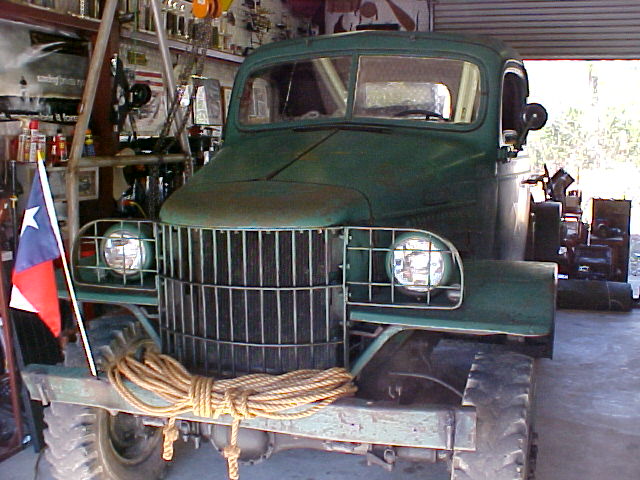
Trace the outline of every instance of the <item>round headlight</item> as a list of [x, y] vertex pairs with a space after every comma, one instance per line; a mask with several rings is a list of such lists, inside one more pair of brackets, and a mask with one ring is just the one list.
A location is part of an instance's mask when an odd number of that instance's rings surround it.
[[387, 257], [388, 275], [393, 278], [395, 284], [411, 293], [420, 294], [431, 292], [440, 285], [447, 283], [452, 271], [452, 263], [450, 251], [437, 239], [416, 233], [404, 235], [398, 238]]
[[107, 266], [116, 273], [127, 276], [139, 274], [142, 269], [148, 268], [151, 258], [150, 246], [143, 235], [139, 232], [118, 227], [107, 232], [101, 246], [103, 258]]

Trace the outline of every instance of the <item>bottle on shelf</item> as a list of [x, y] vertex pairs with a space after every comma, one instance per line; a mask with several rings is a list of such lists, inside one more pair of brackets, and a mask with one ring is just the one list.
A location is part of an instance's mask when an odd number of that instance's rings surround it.
[[83, 154], [83, 156], [96, 156], [92, 133], [90, 129], [86, 130], [84, 145]]
[[28, 162], [35, 163], [37, 162], [37, 152], [40, 145], [40, 141], [39, 124], [38, 120], [32, 119], [29, 123], [29, 132], [30, 138], [28, 154]]
[[52, 139], [51, 150], [52, 163], [55, 165], [59, 165], [67, 162], [68, 158], [67, 145], [65, 136], [59, 127], [56, 134]]
[[23, 119], [22, 122], [22, 129], [20, 134], [18, 138], [18, 144], [17, 151], [16, 160], [20, 162], [28, 161], [29, 152], [30, 144], [30, 135], [29, 124], [27, 120]]

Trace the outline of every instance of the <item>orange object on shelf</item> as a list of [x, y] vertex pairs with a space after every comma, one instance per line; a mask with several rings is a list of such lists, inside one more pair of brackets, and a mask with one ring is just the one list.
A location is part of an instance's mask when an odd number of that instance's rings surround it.
[[221, 16], [222, 14], [223, 8], [222, 1], [220, 0], [212, 0], [213, 4], [212, 13], [213, 18], [217, 18]]
[[194, 0], [192, 4], [192, 12], [195, 18], [205, 18], [213, 13], [214, 7], [214, 0]]

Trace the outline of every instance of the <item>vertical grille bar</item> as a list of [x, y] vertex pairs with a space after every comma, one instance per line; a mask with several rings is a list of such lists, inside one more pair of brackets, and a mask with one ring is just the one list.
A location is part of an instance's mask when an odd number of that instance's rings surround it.
[[[177, 266], [178, 274], [178, 278], [184, 279], [183, 243], [183, 236], [184, 228], [179, 228], [177, 231], [177, 239], [178, 261]], [[187, 288], [179, 288], [180, 318], [182, 332], [189, 333], [186, 329], [185, 299], [185, 297], [188, 291], [188, 285]], [[183, 359], [188, 358], [187, 353], [187, 344], [188, 338], [186, 335], [182, 337], [182, 351]]]
[[[209, 317], [207, 297], [206, 296], [207, 288], [203, 286], [200, 290], [202, 310], [202, 316], [201, 320], [203, 335], [204, 338], [208, 338], [209, 332], [208, 334]], [[198, 256], [200, 271], [200, 276], [199, 280], [204, 286], [205, 282], [205, 264], [206, 262], [204, 252], [205, 237], [206, 233], [205, 231], [200, 231], [198, 237]], [[202, 343], [204, 362], [204, 367], [205, 371], [209, 372], [209, 351], [208, 353], [209, 342], [205, 341]]]
[[[264, 287], [264, 273], [263, 242], [263, 233], [261, 230], [258, 234], [259, 269], [259, 287]], [[265, 345], [265, 317], [264, 312], [265, 307], [264, 298], [264, 290], [261, 288], [259, 292], [260, 298], [260, 333], [261, 343]], [[266, 349], [261, 349], [262, 357], [262, 364], [266, 369]]]
[[[296, 231], [291, 231], [291, 246], [292, 268], [292, 276], [293, 286], [297, 286], [297, 272]], [[294, 344], [298, 344], [298, 312], [297, 291], [292, 291], [293, 311], [293, 324]], [[295, 365], [299, 365], [298, 356], [298, 350], [297, 346], [294, 350]]]
[[[277, 343], [282, 345], [282, 320], [281, 297], [279, 288], [276, 292], [277, 312]], [[280, 288], [280, 273], [281, 275], [280, 266], [280, 231], [275, 231], [275, 245], [276, 267], [276, 286]], [[282, 359], [282, 350], [278, 349], [278, 361], [279, 369], [283, 368]]]
[[[212, 253], [214, 261], [214, 287], [213, 285], [215, 308], [215, 317], [216, 339], [220, 339], [220, 306], [219, 291], [216, 286], [218, 282], [218, 246], [217, 231], [212, 231], [213, 245], [213, 251]], [[216, 341], [216, 358], [221, 358], [221, 344]], [[221, 363], [216, 361], [217, 367], [217, 374], [221, 376], [222, 372]]]
[[[395, 274], [391, 274], [393, 275], [390, 275], [391, 285], [391, 302], [395, 304], [395, 293], [396, 289], [395, 280]], [[392, 229], [392, 240], [391, 245], [395, 245], [396, 243], [396, 231]]]
[[[160, 296], [164, 303], [161, 307], [160, 312], [160, 317], [162, 320], [163, 314], [162, 316], [163, 311], [168, 327], [169, 325], [169, 289], [166, 279], [159, 276], [158, 278], [161, 285]], [[167, 225], [162, 225], [162, 246], [163, 252], [162, 256], [163, 262], [160, 268], [160, 272], [166, 270], [167, 266], [167, 261], [171, 262], [171, 258], [167, 258], [167, 255], [171, 256], [171, 252], [166, 250], [167, 238], [171, 233], [171, 228]], [[166, 339], [163, 345], [166, 350], [171, 351], [175, 351], [175, 345], [169, 329], [161, 329], [160, 334]], [[175, 325], [173, 330], [175, 333]]]
[[[310, 338], [311, 348], [310, 354], [312, 359], [315, 358], [314, 331], [314, 319], [315, 315], [314, 310], [314, 291], [312, 288], [309, 292], [310, 318], [310, 327], [309, 334]], [[314, 284], [314, 280], [313, 257], [313, 237], [312, 232], [313, 231], [309, 230], [308, 235], [308, 243], [309, 247], [308, 264], [309, 272], [310, 284]], [[325, 264], [325, 269], [328, 269], [326, 263]]]
[[[368, 255], [369, 256], [368, 263], [368, 295], [369, 301], [372, 301], [372, 294], [373, 286], [372, 288], [373, 278], [373, 250], [369, 248]], [[373, 236], [373, 230], [369, 230], [369, 245], [374, 245]]]
[[[248, 267], [247, 254], [247, 231], [242, 231], [242, 249], [243, 271], [243, 286], [248, 286], [248, 275], [247, 271]], [[243, 321], [245, 329], [245, 341], [248, 345], [250, 341], [249, 334], [249, 323], [248, 292], [245, 288], [243, 292], [244, 299], [244, 319]], [[251, 365], [251, 358], [249, 346], [247, 345], [245, 349], [246, 357], [246, 365]]]
[[[230, 289], [228, 291], [228, 299], [229, 315], [228, 320], [230, 335], [230, 341], [232, 342], [230, 345], [232, 364], [232, 373], [235, 377], [236, 372], [235, 345], [232, 343], [235, 342], [233, 297], [234, 291]], [[231, 231], [226, 231], [226, 245], [227, 267], [228, 270], [227, 275], [227, 285], [233, 285], [232, 243]]]
[[197, 364], [197, 350], [198, 346], [195, 339], [196, 332], [196, 321], [197, 321], [195, 313], [197, 311], [195, 303], [197, 298], [196, 293], [194, 290], [194, 284], [195, 282], [193, 264], [193, 244], [192, 229], [187, 227], [187, 249], [188, 257], [187, 261], [188, 265], [188, 278], [190, 285], [190, 309], [189, 314], [191, 322], [191, 332], [194, 336], [191, 338], [192, 360], [192, 364]]

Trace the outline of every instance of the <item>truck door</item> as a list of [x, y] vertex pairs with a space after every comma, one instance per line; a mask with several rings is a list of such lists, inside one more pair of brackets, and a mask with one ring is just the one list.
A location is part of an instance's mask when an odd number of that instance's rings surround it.
[[498, 160], [497, 168], [498, 184], [498, 203], [496, 225], [496, 258], [510, 260], [523, 260], [525, 251], [529, 213], [529, 187], [522, 182], [529, 176], [531, 167], [529, 157], [523, 152], [516, 152], [513, 147], [515, 139], [522, 133], [524, 126], [522, 115], [528, 94], [528, 86], [526, 72], [520, 63], [513, 62], [507, 65], [504, 72], [502, 83], [501, 120], [499, 145], [502, 152], [510, 152], [517, 155], [512, 158], [508, 156]]

